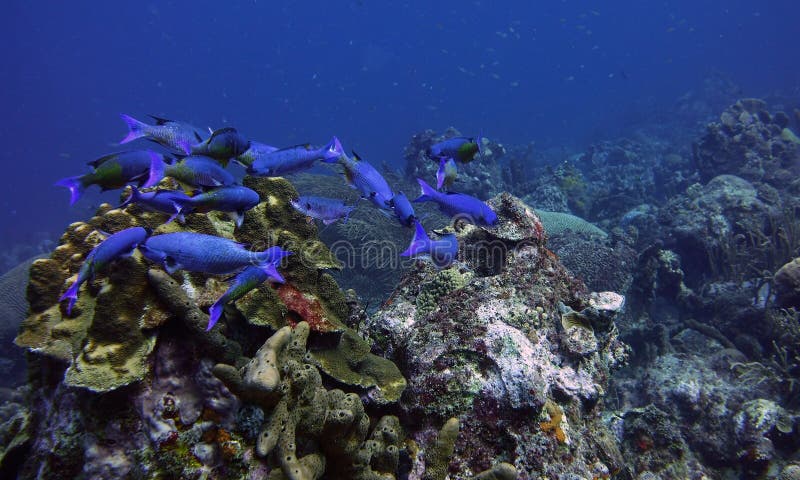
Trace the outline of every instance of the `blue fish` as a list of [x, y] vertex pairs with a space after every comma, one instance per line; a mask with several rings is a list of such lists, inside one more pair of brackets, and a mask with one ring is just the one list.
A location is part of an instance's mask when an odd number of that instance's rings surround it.
[[235, 214], [235, 220], [237, 228], [241, 226], [244, 216], [244, 212], [253, 208], [260, 202], [260, 198], [257, 192], [249, 188], [242, 186], [222, 186], [194, 196], [175, 200], [174, 204], [179, 213], [203, 213], [214, 211], [230, 212]]
[[154, 262], [162, 265], [169, 274], [173, 273], [178, 270], [184, 270], [212, 274], [230, 274], [250, 265], [263, 265], [269, 263], [277, 264], [282, 258], [291, 254], [276, 245], [260, 252], [249, 251], [244, 245], [225, 238], [211, 235], [189, 232], [178, 232], [152, 236], [138, 247], [145, 257]]
[[369, 199], [374, 205], [381, 209], [390, 210], [390, 202], [395, 195], [384, 178], [372, 165], [362, 159], [353, 151], [354, 158], [352, 159], [345, 155], [341, 156], [338, 161], [344, 168], [344, 173], [348, 184], [353, 188], [358, 190], [363, 198]]
[[229, 288], [209, 309], [209, 322], [207, 327], [207, 331], [211, 330], [221, 316], [225, 305], [241, 298], [247, 293], [255, 288], [265, 281], [269, 280], [276, 283], [285, 283], [285, 279], [281, 276], [274, 263], [267, 263], [262, 266], [250, 266], [246, 268], [234, 278]]
[[113, 189], [121, 188], [127, 184], [136, 182], [145, 187], [153, 185], [148, 179], [152, 163], [158, 163], [165, 164], [166, 156], [146, 149], [140, 151], [129, 151], [107, 155], [89, 163], [92, 168], [91, 172], [84, 175], [65, 178], [58, 181], [55, 185], [68, 188], [71, 194], [70, 205], [78, 201], [87, 187], [91, 185], [99, 185], [103, 191]]
[[454, 182], [457, 176], [458, 170], [455, 161], [451, 158], [442, 158], [439, 163], [439, 167], [437, 171], [437, 189], [441, 189], [442, 187], [449, 188]]
[[391, 201], [392, 206], [396, 217], [400, 224], [406, 227], [412, 227], [417, 218], [413, 207], [408, 199], [402, 191], [395, 194]]
[[155, 185], [166, 176], [172, 177], [183, 184], [198, 188], [215, 187], [235, 184], [235, 179], [231, 173], [226, 170], [214, 159], [203, 156], [188, 156], [173, 164], [169, 165], [159, 159], [154, 159], [150, 169], [150, 176], [147, 185]]
[[149, 116], [156, 121], [156, 125], [148, 125], [125, 114], [121, 114], [121, 118], [128, 125], [129, 133], [119, 144], [124, 144], [139, 138], [145, 138], [155, 142], [167, 148], [176, 153], [187, 155], [191, 154], [191, 146], [204, 141], [203, 131], [183, 122], [174, 121], [153, 116]]
[[458, 137], [453, 137], [432, 145], [428, 151], [429, 156], [434, 159], [451, 158], [462, 163], [467, 163], [473, 160], [476, 154], [480, 153], [480, 138]]
[[181, 224], [185, 221], [184, 217], [176, 202], [182, 200], [190, 198], [183, 192], [179, 190], [159, 190], [148, 192], [142, 192], [135, 186], [133, 186], [131, 193], [125, 201], [119, 206], [122, 207], [132, 203], [137, 204], [146, 210], [170, 214], [171, 216], [166, 223], [169, 223], [177, 217]]
[[272, 152], [279, 150], [277, 147], [272, 146], [261, 143], [255, 141], [251, 141], [248, 149], [237, 157], [236, 156], [236, 161], [242, 165], [248, 168], [257, 160]]
[[216, 130], [212, 132], [209, 138], [202, 142], [191, 147], [191, 155], [201, 155], [213, 158], [226, 164], [232, 158], [237, 157], [247, 151], [250, 147], [250, 141], [240, 135], [235, 128], [227, 127]]
[[76, 302], [81, 284], [87, 280], [93, 279], [95, 274], [105, 269], [110, 263], [119, 258], [132, 254], [133, 250], [147, 238], [148, 234], [144, 227], [131, 227], [109, 236], [94, 248], [87, 256], [79, 271], [75, 281], [60, 298], [59, 302], [68, 300], [66, 311], [69, 316], [73, 307]]
[[297, 199], [291, 201], [292, 206], [301, 213], [311, 218], [321, 220], [326, 225], [331, 224], [338, 220], [343, 219], [345, 223], [355, 207], [346, 205], [342, 200], [315, 196], [302, 196]]
[[452, 217], [458, 217], [471, 223], [484, 226], [492, 226], [496, 224], [498, 220], [496, 213], [484, 202], [474, 197], [465, 194], [449, 192], [443, 193], [436, 190], [421, 179], [417, 179], [422, 191], [422, 195], [413, 201], [418, 202], [430, 201], [435, 202], [443, 213]]
[[259, 176], [279, 176], [297, 172], [311, 168], [318, 159], [328, 163], [336, 162], [344, 153], [338, 138], [334, 137], [327, 145], [319, 148], [313, 148], [308, 145], [299, 145], [285, 148], [262, 154], [252, 162], [248, 169], [248, 173]]
[[411, 257], [421, 255], [428, 255], [436, 266], [440, 268], [445, 268], [451, 265], [455, 259], [458, 251], [458, 241], [455, 234], [447, 234], [442, 236], [437, 240], [430, 239], [420, 222], [415, 219], [415, 234], [408, 249], [399, 255], [406, 257]]

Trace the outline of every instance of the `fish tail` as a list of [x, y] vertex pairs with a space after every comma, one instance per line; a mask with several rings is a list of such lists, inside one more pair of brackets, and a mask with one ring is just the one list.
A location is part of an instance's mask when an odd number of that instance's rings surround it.
[[224, 306], [227, 300], [227, 295], [223, 295], [210, 307], [209, 312], [209, 321], [207, 326], [206, 331], [210, 331], [215, 325], [221, 316], [223, 312]]
[[261, 266], [262, 270], [269, 276], [272, 281], [279, 283], [285, 283], [285, 279], [278, 271], [275, 263], [268, 263]]
[[408, 257], [423, 253], [427, 251], [429, 247], [430, 239], [421, 223], [417, 220], [415, 220], [415, 234], [407, 250], [400, 254], [400, 256]]
[[129, 131], [126, 137], [122, 139], [119, 143], [124, 144], [147, 135], [147, 129], [148, 125], [130, 116], [125, 114], [120, 114], [122, 120], [127, 124]]
[[70, 201], [70, 205], [74, 205], [82, 195], [86, 187], [85, 182], [84, 176], [75, 176], [69, 177], [60, 180], [55, 183], [56, 186], [60, 186], [68, 188], [70, 191], [71, 196]]
[[417, 180], [421, 188], [421, 195], [413, 201], [415, 202], [432, 201], [436, 199], [439, 193], [439, 192], [432, 187], [423, 180], [418, 178]]
[[441, 189], [445, 182], [447, 173], [446, 170], [447, 159], [443, 157], [440, 161], [438, 169], [436, 174], [437, 182], [437, 189]]
[[334, 163], [338, 161], [345, 153], [341, 144], [338, 138], [334, 136], [331, 141], [324, 148], [325, 152], [322, 160], [327, 163]]
[[263, 251], [256, 253], [256, 262], [259, 267], [264, 268], [269, 264], [277, 265], [281, 262], [283, 258], [292, 254], [292, 252], [284, 250], [278, 247], [271, 247]]
[[66, 309], [67, 315], [70, 315], [73, 307], [77, 300], [79, 290], [81, 282], [76, 280], [66, 291], [59, 299], [59, 303], [65, 300], [69, 300], [68, 301]]
[[131, 185], [131, 192], [127, 198], [117, 207], [121, 208], [133, 202], [138, 201], [141, 197], [141, 193], [135, 185]]
[[147, 182], [141, 187], [146, 188], [151, 187], [159, 183], [165, 176], [166, 164], [163, 159], [162, 156], [154, 152], [150, 152], [151, 158], [151, 163], [149, 176]]

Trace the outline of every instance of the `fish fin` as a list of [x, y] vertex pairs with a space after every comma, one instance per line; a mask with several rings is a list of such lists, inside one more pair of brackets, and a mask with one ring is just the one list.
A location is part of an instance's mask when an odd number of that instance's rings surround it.
[[301, 148], [308, 150], [312, 147], [310, 143], [300, 143], [302, 144], [298, 144], [277, 149], [272, 152], [268, 152], [271, 153], [278, 152], [296, 149]]
[[267, 263], [261, 267], [265, 273], [269, 276], [269, 279], [277, 283], [281, 283], [281, 284], [285, 283], [285, 278], [279, 273], [275, 264], [273, 263]]
[[190, 143], [186, 141], [182, 141], [177, 143], [178, 146], [186, 156], [193, 154], [193, 147]]
[[447, 158], [441, 158], [440, 160], [438, 169], [436, 174], [437, 182], [437, 189], [441, 189], [445, 182], [446, 178], [446, 168]]
[[164, 125], [164, 124], [168, 123], [172, 123], [175, 121], [160, 117], [154, 115], [148, 114], [147, 116], [154, 120], [158, 126]]
[[203, 140], [202, 136], [196, 131], [193, 131], [195, 137], [198, 143], [201, 143]]
[[326, 163], [334, 163], [338, 162], [340, 157], [346, 154], [345, 153], [341, 144], [338, 138], [334, 136], [329, 144], [325, 148], [325, 152], [322, 161]]
[[206, 141], [209, 141], [215, 137], [219, 135], [227, 133], [231, 133], [238, 134], [237, 129], [233, 127], [223, 127], [216, 130], [210, 132], [210, 136], [208, 140]]
[[71, 196], [70, 201], [70, 205], [74, 205], [79, 199], [83, 193], [85, 189], [85, 185], [83, 181], [84, 176], [76, 176], [72, 177], [68, 177], [60, 180], [55, 183], [56, 186], [60, 186], [68, 188], [70, 191]]
[[112, 153], [110, 154], [106, 155], [86, 163], [90, 166], [93, 168], [97, 168], [100, 165], [113, 158], [119, 155], [119, 153]]
[[235, 222], [236, 228], [240, 228], [241, 227], [244, 220], [244, 211], [240, 210], [235, 212], [231, 212], [230, 215], [233, 221]]
[[356, 161], [360, 161], [363, 159], [353, 150], [351, 150], [351, 152]]
[[137, 199], [140, 193], [138, 189], [135, 185], [131, 185], [131, 190], [129, 194], [123, 202], [119, 204], [117, 208], [122, 208], [128, 205], [134, 201], [136, 199]]
[[209, 309], [209, 321], [206, 330], [207, 332], [211, 330], [215, 325], [221, 316], [222, 315], [225, 303], [225, 300], [227, 300], [226, 295], [223, 294]]
[[71, 315], [71, 311], [73, 307], [77, 300], [78, 294], [80, 287], [81, 283], [77, 279], [66, 291], [59, 299], [59, 303], [65, 300], [69, 300], [66, 307], [67, 316]]
[[342, 223], [347, 223], [349, 219], [350, 214], [355, 210], [355, 205], [354, 205], [348, 209], [346, 214], [344, 218], [343, 219]]
[[435, 200], [440, 193], [437, 191], [423, 180], [419, 178], [417, 180], [421, 188], [421, 195], [412, 202], [418, 202], [431, 201]]
[[180, 224], [184, 223], [185, 219], [185, 218], [180, 210], [170, 216], [166, 222], [163, 224], [165, 225], [170, 223], [177, 218], [178, 218]]
[[181, 265], [176, 262], [175, 259], [169, 256], [165, 256], [162, 260], [163, 265], [166, 271], [171, 275], [182, 268]]
[[425, 253], [429, 247], [430, 239], [421, 223], [419, 221], [415, 221], [415, 234], [407, 250], [401, 253], [400, 256], [410, 257], [421, 253]]
[[151, 163], [148, 180], [141, 186], [145, 188], [151, 187], [159, 183], [165, 177], [166, 164], [162, 156], [154, 152], [151, 152]]
[[129, 131], [125, 138], [124, 138], [118, 143], [124, 144], [139, 138], [145, 137], [147, 134], [148, 125], [125, 114], [120, 114], [122, 120], [127, 124]]

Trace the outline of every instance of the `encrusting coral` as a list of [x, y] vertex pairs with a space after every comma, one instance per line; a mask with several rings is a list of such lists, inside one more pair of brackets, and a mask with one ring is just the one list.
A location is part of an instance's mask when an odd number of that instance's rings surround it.
[[[277, 331], [245, 367], [238, 369], [230, 365], [218, 364], [213, 371], [237, 396], [251, 400], [273, 411], [269, 421], [258, 437], [256, 451], [262, 457], [267, 457], [274, 452], [285, 478], [316, 479], [324, 472], [336, 478], [371, 479], [393, 479], [397, 466], [399, 451], [402, 447], [403, 436], [397, 417], [383, 416], [376, 424], [368, 438], [370, 420], [358, 395], [336, 389], [326, 390], [322, 385], [322, 378], [306, 348], [310, 325], [302, 321], [292, 329], [287, 326]], [[305, 451], [299, 456], [298, 445], [307, 445], [315, 439], [319, 450]]]

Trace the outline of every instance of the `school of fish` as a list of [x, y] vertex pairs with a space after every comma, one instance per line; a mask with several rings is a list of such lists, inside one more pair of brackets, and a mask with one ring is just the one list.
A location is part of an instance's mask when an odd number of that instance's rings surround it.
[[[242, 165], [248, 175], [275, 177], [307, 170], [319, 163], [341, 166], [347, 184], [358, 191], [361, 197], [386, 215], [395, 217], [400, 225], [414, 230], [413, 240], [401, 256], [409, 257], [426, 256], [438, 268], [446, 268], [456, 260], [459, 246], [455, 234], [443, 234], [432, 240], [414, 211], [413, 202], [434, 202], [445, 215], [481, 226], [494, 226], [499, 218], [485, 202], [469, 195], [440, 190], [452, 186], [457, 174], [457, 163], [468, 163], [480, 152], [481, 138], [454, 137], [432, 145], [426, 154], [439, 164], [436, 189], [420, 178], [421, 195], [411, 202], [402, 191], [394, 192], [377, 169], [354, 153], [348, 157], [337, 136], [321, 147], [305, 144], [280, 148], [249, 140], [231, 126], [208, 132], [187, 123], [151, 116], [155, 124], [148, 124], [124, 114], [120, 116], [130, 129], [120, 145], [144, 138], [159, 145], [170, 153], [162, 153], [146, 149], [113, 153], [88, 163], [89, 173], [59, 180], [56, 184], [70, 190], [70, 205], [75, 204], [88, 187], [95, 185], [104, 191], [131, 186], [130, 193], [121, 205], [136, 204], [147, 210], [169, 215], [165, 222], [184, 222], [186, 215], [220, 211], [230, 214], [237, 228], [241, 226], [245, 213], [261, 201], [257, 192], [242, 185], [227, 168], [231, 161]], [[117, 260], [130, 256], [137, 248], [145, 258], [161, 266], [170, 274], [180, 270], [220, 275], [235, 274], [228, 289], [209, 309], [208, 331], [222, 318], [224, 305], [238, 299], [264, 282], [286, 283], [278, 269], [283, 259], [293, 253], [275, 245], [257, 253], [228, 238], [197, 233], [184, 232], [155, 235], [141, 227], [133, 227], [113, 233], [99, 232], [106, 238], [87, 255], [75, 279], [59, 300], [67, 302], [66, 313], [71, 316], [81, 285], [106, 269]], [[346, 205], [343, 200], [309, 195], [291, 200], [292, 206], [310, 220], [316, 219], [327, 225], [340, 220], [346, 222], [356, 205]], [[183, 191], [156, 188], [166, 176], [182, 185]]]

